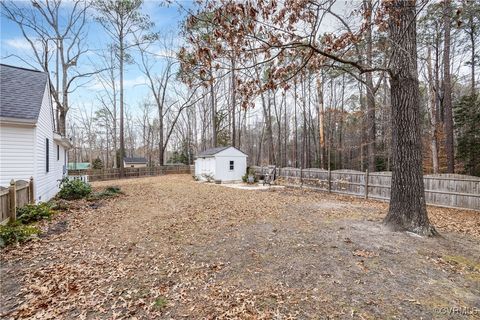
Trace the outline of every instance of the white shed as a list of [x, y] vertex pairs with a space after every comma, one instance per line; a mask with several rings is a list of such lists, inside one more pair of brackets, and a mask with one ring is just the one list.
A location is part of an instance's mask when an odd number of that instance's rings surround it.
[[67, 173], [68, 156], [67, 151], [71, 146], [70, 141], [58, 133], [55, 127], [54, 114], [47, 73], [29, 69], [0, 64], [0, 186], [8, 187], [11, 180], [29, 180], [32, 176], [34, 180], [34, 195], [36, 202], [47, 201], [53, 197], [59, 191], [59, 182]]
[[206, 150], [198, 154], [195, 163], [195, 175], [198, 179], [205, 180], [209, 177], [217, 181], [221, 181], [223, 183], [240, 182], [245, 174], [247, 167], [247, 155], [243, 152], [236, 148], [231, 146], [219, 147]]

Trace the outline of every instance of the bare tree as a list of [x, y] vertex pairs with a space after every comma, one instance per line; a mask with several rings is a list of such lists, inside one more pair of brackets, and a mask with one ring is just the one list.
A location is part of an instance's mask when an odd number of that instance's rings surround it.
[[122, 1], [116, 0], [96, 0], [93, 4], [99, 15], [97, 19], [114, 42], [118, 55], [117, 57], [119, 65], [119, 108], [120, 113], [119, 117], [120, 123], [120, 176], [124, 177], [124, 169], [123, 158], [125, 154], [124, 112], [124, 65], [128, 57], [127, 50], [139, 44], [132, 41], [135, 39], [150, 40], [150, 35], [140, 37], [139, 35], [153, 26], [148, 16], [141, 13], [140, 8], [142, 4], [143, 0], [126, 0]]
[[33, 67], [38, 66], [49, 75], [51, 93], [56, 104], [56, 124], [58, 132], [65, 136], [66, 132], [66, 119], [69, 108], [69, 94], [82, 85], [78, 80], [92, 75], [100, 71], [96, 70], [89, 72], [81, 71], [79, 60], [88, 50], [86, 46], [86, 35], [87, 13], [89, 2], [84, 0], [73, 0], [73, 3], [67, 3], [60, 0], [45, 1], [47, 2], [33, 0], [30, 7], [19, 6], [14, 2], [1, 2], [2, 12], [5, 17], [17, 24], [25, 40], [29, 43], [33, 57], [33, 65], [22, 57], [16, 56]]

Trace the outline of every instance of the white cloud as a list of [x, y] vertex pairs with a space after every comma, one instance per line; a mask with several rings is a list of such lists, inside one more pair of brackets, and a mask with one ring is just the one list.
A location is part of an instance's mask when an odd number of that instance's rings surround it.
[[7, 39], [4, 41], [6, 45], [12, 48], [19, 50], [27, 50], [31, 48], [30, 44], [29, 43], [26, 39], [18, 37], [18, 38]]

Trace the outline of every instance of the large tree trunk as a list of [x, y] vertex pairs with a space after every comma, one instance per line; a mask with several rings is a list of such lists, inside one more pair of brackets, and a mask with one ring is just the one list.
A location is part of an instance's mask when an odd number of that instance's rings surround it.
[[159, 109], [159, 143], [158, 141], [159, 149], [159, 165], [162, 166], [164, 165], [165, 154], [164, 137], [164, 125], [163, 110], [163, 106], [159, 106], [158, 111]]
[[232, 117], [231, 126], [232, 124], [231, 139], [231, 145], [236, 148], [236, 90], [235, 69], [235, 61], [233, 57], [231, 60], [231, 86], [232, 102], [232, 106], [231, 111]]
[[443, 88], [444, 98], [443, 98], [445, 117], [446, 151], [447, 159], [447, 173], [454, 173], [454, 157], [453, 124], [451, 89], [450, 62], [450, 41], [451, 19], [451, 0], [444, 0], [444, 28], [445, 32], [444, 47], [444, 73]]
[[293, 155], [293, 159], [294, 167], [298, 169], [298, 129], [297, 108], [297, 81], [295, 78], [294, 83], [294, 142]]
[[124, 165], [125, 150], [124, 131], [124, 86], [123, 82], [124, 72], [124, 40], [122, 34], [120, 37], [120, 44], [119, 53], [120, 55], [119, 60], [120, 82], [120, 128], [120, 177], [123, 178], [125, 174]]
[[393, 164], [391, 188], [391, 196], [389, 210], [384, 222], [389, 228], [395, 231], [408, 231], [427, 236], [436, 234], [435, 229], [431, 226], [427, 215], [423, 179], [420, 121], [419, 89], [417, 67], [416, 29], [415, 16], [416, 18], [415, 0], [394, 0], [389, 2], [390, 12], [389, 30], [392, 43], [396, 45], [392, 53], [391, 70], [392, 150]]
[[211, 69], [210, 71], [210, 76], [212, 80], [211, 79], [210, 85], [210, 89], [211, 109], [211, 113], [212, 133], [212, 147], [217, 147], [217, 134], [218, 136], [217, 129], [217, 119], [216, 102], [214, 90], [214, 86], [213, 73]]
[[471, 50], [471, 92], [472, 96], [476, 94], [475, 86], [475, 82], [476, 78], [475, 74], [476, 56], [476, 45], [475, 32], [475, 28], [477, 28], [480, 26], [476, 26], [473, 21], [473, 16], [474, 15], [470, 14], [469, 21], [470, 28], [469, 34]]
[[[372, 73], [366, 73], [366, 86], [367, 112], [366, 116], [367, 136], [367, 156], [368, 168], [370, 172], [376, 171], [376, 165], [375, 161], [376, 151], [375, 138], [376, 134], [375, 125], [375, 91], [373, 83]], [[372, 20], [372, 0], [365, 0], [364, 2], [365, 8], [368, 12], [366, 36], [366, 60], [367, 66], [372, 67], [373, 52], [371, 19]]]
[[429, 89], [429, 113], [430, 123], [431, 147], [432, 159], [433, 173], [437, 174], [439, 171], [438, 152], [437, 133], [437, 128], [436, 105], [436, 95], [432, 71], [431, 54], [431, 49], [429, 45], [428, 50], [427, 65]]
[[264, 102], [264, 96], [262, 93], [262, 102], [264, 111], [264, 115], [266, 126], [267, 141], [268, 149], [268, 164], [271, 165], [275, 164], [274, 144], [273, 135], [272, 123], [271, 106], [271, 100], [270, 91], [268, 91], [267, 98], [267, 103]]
[[343, 169], [344, 168], [343, 159], [343, 147], [344, 149], [343, 140], [343, 130], [345, 99], [345, 72], [342, 76], [342, 92], [341, 103], [340, 116], [338, 128], [338, 142], [339, 164], [339, 169]]
[[[361, 133], [360, 140], [361, 138], [360, 149], [360, 169], [361, 171], [365, 170], [365, 163], [367, 156], [367, 150], [366, 146], [368, 137], [367, 132], [367, 113], [365, 101], [365, 97], [363, 85], [361, 82], [359, 86], [360, 108], [362, 117], [361, 122]], [[359, 76], [363, 79], [364, 77], [363, 75]]]
[[325, 142], [324, 119], [324, 108], [323, 91], [322, 76], [320, 73], [317, 77], [317, 84], [318, 106], [318, 112], [317, 110], [318, 116], [319, 138], [319, 148], [320, 168], [325, 169]]

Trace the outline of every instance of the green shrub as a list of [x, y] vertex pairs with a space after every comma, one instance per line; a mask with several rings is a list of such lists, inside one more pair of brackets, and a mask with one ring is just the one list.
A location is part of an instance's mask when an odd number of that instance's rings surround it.
[[252, 168], [248, 168], [246, 174], [242, 176], [242, 180], [245, 184], [248, 180], [248, 176], [250, 176], [250, 175], [254, 177], [254, 182], [258, 182], [258, 179], [255, 170]]
[[28, 204], [22, 207], [17, 209], [17, 220], [19, 223], [26, 224], [30, 223], [44, 219], [49, 219], [52, 214], [51, 208], [48, 203], [41, 203], [37, 205], [35, 204]]
[[40, 230], [37, 227], [29, 225], [24, 225], [17, 221], [6, 225], [0, 225], [0, 247], [3, 247], [7, 245], [19, 242], [19, 243], [24, 242], [30, 239], [34, 235], [40, 234]]
[[86, 183], [81, 180], [72, 180], [64, 179], [61, 184], [61, 188], [58, 194], [59, 198], [68, 200], [79, 199], [86, 197], [91, 194], [92, 190], [91, 186], [87, 183]]

